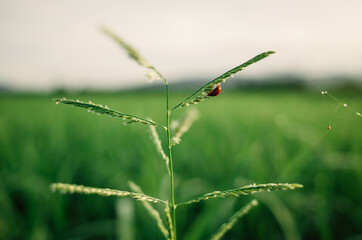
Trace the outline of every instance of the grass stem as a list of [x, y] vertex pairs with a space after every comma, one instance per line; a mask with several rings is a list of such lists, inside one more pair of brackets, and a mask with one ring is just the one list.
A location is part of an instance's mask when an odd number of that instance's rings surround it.
[[166, 106], [167, 116], [166, 120], [167, 128], [167, 138], [168, 150], [169, 164], [170, 182], [171, 202], [171, 212], [172, 224], [173, 228], [172, 230], [173, 232], [169, 234], [175, 238], [172, 238], [176, 240], [176, 214], [175, 212], [176, 208], [174, 194], [174, 184], [173, 169], [172, 148], [171, 140], [170, 125], [170, 120], [171, 112], [169, 108], [169, 92], [168, 83], [166, 79], [160, 74], [161, 78], [163, 79], [165, 83], [166, 95]]

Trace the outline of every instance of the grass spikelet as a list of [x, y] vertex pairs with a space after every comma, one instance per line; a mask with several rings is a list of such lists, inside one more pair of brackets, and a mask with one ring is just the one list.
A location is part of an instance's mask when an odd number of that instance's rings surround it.
[[136, 49], [126, 42], [124, 40], [109, 29], [103, 26], [99, 29], [104, 33], [111, 38], [116, 42], [124, 49], [125, 49], [131, 59], [132, 59], [142, 66], [148, 68], [149, 70], [146, 76], [149, 78], [150, 82], [154, 80], [158, 80], [162, 79], [165, 80], [163, 76], [147, 61], [146, 62], [145, 58], [140, 55]]
[[148, 75], [146, 75], [149, 80], [149, 82], [151, 82], [155, 80], [161, 80], [162, 78], [159, 73], [155, 70], [154, 69], [150, 69], [147, 74]]
[[[144, 201], [142, 202], [144, 206], [149, 213], [154, 219], [156, 221], [157, 225], [162, 233], [164, 235], [165, 239], [169, 239], [169, 235], [170, 235], [163, 222], [158, 211], [154, 208], [153, 207], [149, 202]], [[143, 193], [140, 187], [133, 182], [129, 180], [128, 184], [132, 191], [143, 194]]]
[[100, 115], [101, 114], [107, 115], [111, 117], [120, 118], [123, 120], [128, 121], [124, 123], [126, 124], [135, 123], [141, 123], [149, 125], [156, 126], [160, 127], [166, 130], [166, 127], [163, 126], [151, 120], [147, 120], [133, 115], [123, 113], [113, 110], [109, 109], [106, 105], [105, 107], [99, 104], [95, 104], [90, 101], [88, 103], [80, 101], [81, 100], [74, 100], [63, 98], [58, 98], [53, 100], [57, 101], [56, 102], [56, 104], [62, 103], [65, 104], [72, 105], [72, 106], [84, 108], [88, 110], [88, 112], [92, 112]]
[[186, 117], [185, 117], [177, 128], [173, 137], [172, 138], [172, 144], [173, 146], [180, 143], [182, 137], [184, 133], [188, 131], [195, 120], [196, 121], [199, 117], [199, 113], [197, 110], [193, 109], [189, 111], [188, 112]]
[[170, 175], [169, 164], [169, 159], [167, 155], [165, 153], [162, 147], [162, 144], [156, 129], [155, 126], [149, 125], [151, 133], [152, 139], [154, 143], [157, 150], [157, 151], [165, 161], [168, 172]]
[[252, 208], [257, 206], [258, 205], [258, 201], [257, 200], [253, 200], [244, 206], [239, 210], [231, 217], [229, 218], [228, 222], [224, 223], [217, 231], [217, 232], [212, 235], [210, 239], [211, 240], [218, 240], [222, 238], [228, 230], [229, 231], [234, 226], [237, 221], [249, 212]]
[[234, 189], [222, 191], [215, 191], [201, 196], [185, 202], [177, 204], [178, 205], [182, 205], [194, 203], [214, 198], [223, 198], [231, 196], [235, 196], [237, 197], [243, 195], [247, 195], [265, 191], [284, 190], [293, 190], [296, 188], [302, 188], [303, 186], [299, 184], [279, 183], [269, 183], [265, 184], [260, 184], [258, 185], [254, 184]]
[[101, 29], [100, 30], [115, 41], [116, 42], [124, 49], [125, 49], [129, 56], [131, 58], [141, 65], [148, 68], [152, 66], [138, 53], [136, 49], [135, 49], [130, 45], [124, 41], [121, 37], [118, 36], [113, 32], [109, 29], [103, 26], [99, 28]]
[[135, 199], [139, 201], [143, 201], [157, 203], [162, 203], [166, 204], [166, 201], [161, 200], [144, 194], [125, 191], [116, 190], [105, 188], [100, 188], [88, 187], [81, 185], [70, 184], [60, 183], [54, 183], [50, 185], [53, 192], [58, 191], [64, 194], [68, 193], [71, 194], [75, 193], [84, 194], [93, 194], [107, 197], [110, 196], [123, 197], [127, 197], [127, 196]]
[[235, 74], [243, 70], [250, 65], [259, 61], [276, 52], [270, 51], [268, 51], [260, 54], [251, 59], [244, 63], [226, 72], [220, 76], [201, 87], [201, 88], [188, 97], [172, 109], [173, 110], [194, 104], [196, 104], [210, 97], [208, 93], [216, 88], [220, 83], [225, 82], [228, 78], [233, 76]]
[[175, 232], [173, 228], [173, 226], [171, 214], [169, 204], [166, 204], [165, 209], [165, 211], [168, 223], [169, 228], [169, 232], [171, 233], [170, 237], [171, 240], [175, 240], [176, 239], [175, 236]]

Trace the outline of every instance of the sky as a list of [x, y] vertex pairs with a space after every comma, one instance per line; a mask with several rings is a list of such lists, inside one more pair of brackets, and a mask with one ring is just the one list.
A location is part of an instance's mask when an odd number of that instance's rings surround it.
[[238, 75], [245, 77], [258, 77], [288, 74], [295, 74], [310, 78], [325, 78], [336, 75], [362, 76], [362, 1], [358, 0], [272, 0], [230, 0], [226, 1], [202, 0], [197, 1], [147, 0], [124, 1], [120, 0], [97, 1], [93, 0], [0, 0], [0, 85], [21, 89], [46, 90], [60, 87], [81, 89], [86, 88], [102, 89], [125, 88], [147, 84], [146, 70], [133, 62], [119, 46], [99, 31], [99, 26], [104, 25], [113, 30], [134, 47], [167, 78], [170, 83], [190, 79], [212, 79], [258, 54], [270, 50], [277, 51], [274, 55], [250, 67]]

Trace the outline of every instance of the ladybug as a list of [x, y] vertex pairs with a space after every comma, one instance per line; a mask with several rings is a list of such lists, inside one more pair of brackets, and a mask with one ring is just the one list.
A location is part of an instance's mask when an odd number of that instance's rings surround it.
[[208, 91], [208, 96], [218, 96], [216, 95], [220, 94], [221, 90], [221, 88], [219, 84], [214, 88], [214, 89], [209, 92]]

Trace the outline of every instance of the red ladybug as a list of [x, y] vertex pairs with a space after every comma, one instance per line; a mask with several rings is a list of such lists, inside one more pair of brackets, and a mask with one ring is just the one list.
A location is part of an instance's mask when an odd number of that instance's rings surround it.
[[221, 88], [219, 84], [214, 88], [214, 89], [209, 92], [208, 91], [208, 96], [218, 96], [216, 95], [220, 94], [221, 90]]

